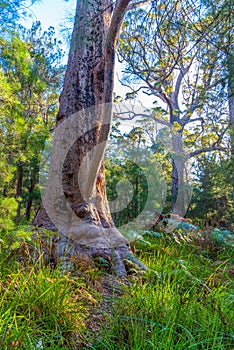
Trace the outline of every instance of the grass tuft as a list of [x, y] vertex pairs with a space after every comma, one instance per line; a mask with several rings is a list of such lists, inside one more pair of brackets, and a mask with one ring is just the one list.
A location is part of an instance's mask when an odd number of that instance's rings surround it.
[[83, 297], [84, 284], [83, 280], [67, 275], [62, 275], [60, 271], [56, 269], [52, 271], [48, 268], [28, 265], [23, 267], [18, 263], [8, 265], [5, 261], [1, 261], [0, 303], [0, 349], [64, 349], [77, 349], [77, 335], [81, 334], [85, 327], [84, 321], [87, 314], [87, 307], [82, 299]]
[[103, 325], [102, 335], [94, 341], [92, 349], [106, 350], [117, 349], [149, 350], [154, 349], [160, 350], [171, 349], [183, 350], [188, 349], [198, 350], [202, 349], [227, 350], [234, 348], [234, 336], [233, 327], [234, 313], [233, 276], [229, 273], [232, 265], [233, 248], [222, 250], [216, 257], [218, 261], [205, 257], [198, 248], [187, 244], [167, 243], [156, 239], [151, 239], [151, 247], [141, 248], [141, 259], [150, 269], [144, 276], [132, 278], [132, 284], [124, 289], [123, 296], [113, 303], [113, 315], [109, 319], [108, 326]]

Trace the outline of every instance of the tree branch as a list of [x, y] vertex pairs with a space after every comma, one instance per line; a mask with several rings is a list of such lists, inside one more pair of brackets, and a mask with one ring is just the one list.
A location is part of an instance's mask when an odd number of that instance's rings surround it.
[[191, 158], [198, 155], [202, 153], [214, 151], [219, 151], [226, 152], [228, 151], [227, 148], [222, 147], [217, 145], [218, 146], [205, 147], [190, 153], [189, 152], [188, 158]]
[[199, 118], [190, 119], [186, 121], [185, 125], [191, 123], [199, 121], [203, 123], [204, 123], [204, 119], [201, 117], [197, 117]]
[[[161, 119], [158, 118], [152, 115], [148, 114], [140, 113], [136, 113], [133, 111], [127, 111], [125, 112], [121, 112], [121, 113], [117, 115], [117, 118], [121, 120], [133, 120], [134, 118], [141, 117], [146, 117], [146, 116], [150, 119], [154, 121], [159, 123], [160, 124], [164, 125], [170, 128], [172, 127], [171, 123], [165, 120]], [[127, 113], [128, 117], [123, 117], [120, 115], [126, 115]]]
[[131, 10], [135, 8], [140, 7], [140, 6], [151, 2], [153, 0], [141, 0], [143, 1], [139, 1], [130, 5], [127, 7], [127, 11]]
[[189, 63], [185, 68], [182, 62], [181, 63], [180, 72], [177, 78], [175, 88], [175, 96], [178, 106], [178, 98], [181, 85], [183, 79], [188, 72], [192, 65], [194, 59], [196, 55], [195, 53], [191, 59]]
[[119, 33], [123, 20], [129, 4], [132, 0], [118, 0], [113, 12], [110, 25], [107, 36], [106, 41], [106, 49], [110, 48], [115, 47], [118, 37]]

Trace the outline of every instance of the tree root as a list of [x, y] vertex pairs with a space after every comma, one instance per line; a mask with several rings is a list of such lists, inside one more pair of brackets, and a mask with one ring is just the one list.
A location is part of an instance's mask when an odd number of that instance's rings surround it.
[[146, 266], [139, 261], [133, 254], [128, 245], [111, 248], [98, 248], [85, 246], [71, 240], [63, 235], [55, 235], [51, 236], [41, 233], [33, 234], [33, 238], [30, 244], [23, 244], [19, 249], [17, 253], [20, 260], [25, 260], [31, 258], [35, 261], [42, 259], [45, 264], [51, 264], [59, 267], [63, 272], [72, 271], [78, 271], [82, 264], [84, 265], [95, 266], [95, 262], [99, 259], [106, 262], [105, 266], [109, 272], [114, 274], [119, 277], [125, 277], [132, 271], [147, 270]]

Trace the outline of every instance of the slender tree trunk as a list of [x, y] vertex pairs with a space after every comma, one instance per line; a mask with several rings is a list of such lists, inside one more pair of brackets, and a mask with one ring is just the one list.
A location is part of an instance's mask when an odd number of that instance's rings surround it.
[[26, 206], [25, 217], [28, 222], [30, 219], [31, 212], [33, 200], [31, 196], [31, 193], [29, 193], [30, 198], [29, 196]]
[[[106, 194], [103, 154], [110, 130], [112, 111], [111, 105], [112, 101], [114, 74], [114, 63], [117, 37], [123, 17], [130, 0], [119, 0], [112, 13], [113, 3], [109, 0], [78, 0], [66, 74], [60, 100], [60, 106], [58, 114], [48, 182], [42, 204], [33, 221], [34, 225], [52, 230], [59, 230], [61, 234], [75, 244], [75, 250], [79, 251], [81, 246], [93, 256], [100, 255], [105, 251], [110, 256], [114, 248], [114, 263], [121, 274], [124, 270], [123, 263], [119, 261], [129, 255], [128, 242], [115, 227], [110, 214]], [[65, 254], [63, 249], [59, 248], [59, 255]], [[66, 245], [71, 244], [66, 241]]]
[[18, 203], [17, 212], [17, 214], [15, 218], [15, 222], [18, 224], [20, 223], [21, 213], [21, 198], [22, 194], [23, 178], [23, 167], [22, 165], [18, 165], [17, 173], [17, 177], [16, 192], [15, 197]]

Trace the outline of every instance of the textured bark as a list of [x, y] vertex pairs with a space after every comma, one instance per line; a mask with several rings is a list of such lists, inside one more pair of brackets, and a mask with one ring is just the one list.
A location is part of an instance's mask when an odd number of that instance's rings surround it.
[[26, 206], [25, 217], [28, 222], [30, 220], [30, 216], [32, 207], [33, 200], [31, 196], [32, 192], [30, 190], [29, 194], [30, 198], [29, 196]]
[[172, 136], [173, 153], [172, 170], [172, 185], [171, 189], [172, 197], [172, 213], [178, 215], [182, 218], [185, 214], [185, 204], [186, 200], [185, 185], [185, 159], [183, 149], [182, 139], [182, 135], [178, 133], [178, 134]]
[[[55, 231], [59, 229], [65, 245], [77, 247], [70, 252], [83, 251], [87, 255], [89, 250], [92, 256], [106, 254], [114, 257], [114, 263], [123, 275], [124, 266], [123, 257], [129, 255], [128, 242], [115, 227], [110, 214], [106, 194], [103, 154], [110, 130], [112, 111], [111, 104], [112, 100], [114, 76], [114, 65], [116, 42], [125, 11], [131, 0], [119, 0], [113, 9], [111, 0], [78, 0], [67, 69], [64, 82], [63, 90], [60, 97], [60, 106], [58, 114], [48, 182], [45, 192], [43, 202], [33, 221], [34, 225]], [[57, 255], [61, 257], [65, 252], [60, 248]]]
[[169, 95], [169, 99], [168, 103], [170, 111], [170, 122], [173, 127], [175, 123], [182, 125], [180, 131], [172, 130], [172, 150], [173, 154], [172, 165], [172, 183], [171, 187], [172, 203], [172, 213], [181, 217], [185, 215], [186, 210], [185, 209], [186, 196], [185, 191], [185, 163], [186, 161], [183, 146], [182, 136], [183, 128], [181, 121], [179, 109], [178, 95], [181, 83], [184, 73], [179, 75], [177, 82], [175, 92], [171, 92]]

